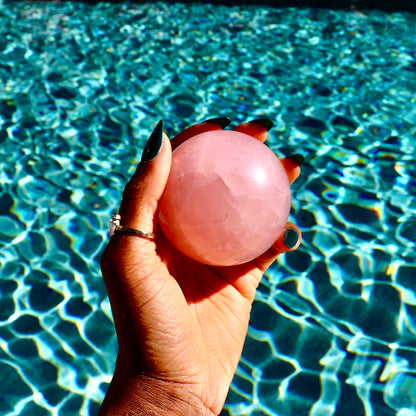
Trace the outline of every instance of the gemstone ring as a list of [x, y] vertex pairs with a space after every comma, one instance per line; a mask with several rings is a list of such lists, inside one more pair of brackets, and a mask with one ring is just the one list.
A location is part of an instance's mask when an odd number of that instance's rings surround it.
[[116, 233], [128, 234], [129, 235], [134, 235], [152, 240], [156, 237], [154, 233], [146, 232], [132, 228], [120, 225], [121, 216], [118, 214], [114, 214], [111, 216], [110, 223], [109, 232], [110, 236], [112, 236]]

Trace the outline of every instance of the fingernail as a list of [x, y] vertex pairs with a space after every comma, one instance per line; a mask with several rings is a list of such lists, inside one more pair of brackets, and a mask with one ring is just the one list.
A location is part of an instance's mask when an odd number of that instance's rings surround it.
[[249, 122], [250, 123], [259, 123], [263, 125], [267, 130], [268, 132], [274, 125], [274, 124], [270, 119], [264, 118], [260, 118], [262, 119], [256, 119]]
[[146, 162], [150, 161], [157, 156], [161, 148], [163, 141], [163, 122], [161, 119], [150, 136], [143, 151], [141, 161]]
[[288, 156], [289, 157], [295, 160], [296, 160], [296, 161], [299, 165], [299, 167], [303, 164], [304, 160], [304, 156], [300, 154], [296, 154]]
[[202, 122], [202, 123], [206, 123], [211, 122], [219, 124], [223, 129], [231, 123], [231, 119], [229, 117], [225, 116], [226, 117], [221, 117], [209, 119]]
[[284, 233], [284, 243], [287, 247], [289, 249], [293, 248], [297, 243], [298, 241], [298, 234], [296, 230], [288, 228]]

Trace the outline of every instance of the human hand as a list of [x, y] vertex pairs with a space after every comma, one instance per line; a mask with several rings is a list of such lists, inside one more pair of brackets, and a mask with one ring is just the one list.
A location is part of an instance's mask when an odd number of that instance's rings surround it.
[[[136, 171], [125, 188], [120, 208], [121, 225], [157, 234], [154, 240], [119, 233], [112, 237], [102, 257], [101, 266], [113, 313], [119, 346], [119, 351], [113, 380], [100, 411], [100, 416], [109, 415], [157, 414], [192, 415], [219, 414], [222, 408], [241, 354], [247, 331], [251, 307], [257, 287], [265, 271], [281, 253], [298, 248], [302, 236], [296, 225], [287, 222], [285, 231], [268, 251], [252, 261], [241, 265], [225, 267], [208, 266], [191, 260], [175, 249], [157, 228], [158, 202], [162, 195], [169, 175], [172, 150], [189, 138], [206, 131], [222, 129], [228, 119], [221, 118], [194, 125], [185, 130], [170, 141], [163, 132], [160, 122], [150, 138]], [[248, 134], [263, 142], [267, 139], [268, 123], [264, 119], [238, 125], [234, 130]], [[300, 174], [298, 157], [288, 157], [281, 160], [291, 184]]]

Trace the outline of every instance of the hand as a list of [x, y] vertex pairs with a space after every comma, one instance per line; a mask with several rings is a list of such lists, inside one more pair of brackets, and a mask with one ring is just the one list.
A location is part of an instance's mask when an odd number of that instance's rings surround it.
[[[120, 208], [122, 225], [155, 233], [157, 237], [153, 240], [122, 234], [112, 237], [102, 257], [101, 267], [111, 303], [119, 345], [119, 351], [113, 380], [99, 415], [130, 415], [139, 414], [190, 415], [219, 414], [222, 408], [241, 354], [247, 331], [251, 307], [257, 287], [265, 271], [280, 253], [297, 248], [301, 240], [300, 230], [290, 222], [271, 249], [251, 262], [232, 267], [216, 267], [203, 265], [186, 257], [176, 250], [157, 228], [157, 210], [170, 170], [172, 148], [198, 133], [224, 128], [226, 117], [194, 125], [183, 131], [170, 142], [159, 124], [145, 149], [142, 160], [125, 189]], [[236, 126], [235, 130], [251, 135], [261, 141], [267, 139], [267, 123], [262, 119]], [[299, 162], [295, 156], [281, 159], [292, 184], [300, 173]]]

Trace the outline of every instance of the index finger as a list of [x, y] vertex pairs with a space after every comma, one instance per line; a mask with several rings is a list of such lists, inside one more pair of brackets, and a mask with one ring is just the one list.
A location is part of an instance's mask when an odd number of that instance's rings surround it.
[[249, 135], [255, 138], [264, 144], [268, 136], [268, 131], [273, 127], [273, 123], [270, 119], [264, 118], [256, 119], [251, 121], [240, 124], [232, 129], [235, 131]]
[[185, 141], [190, 138], [196, 135], [209, 131], [220, 130], [224, 129], [227, 125], [231, 123], [231, 119], [228, 117], [220, 117], [207, 120], [203, 122], [192, 125], [181, 132], [173, 138], [171, 140], [172, 151]]

